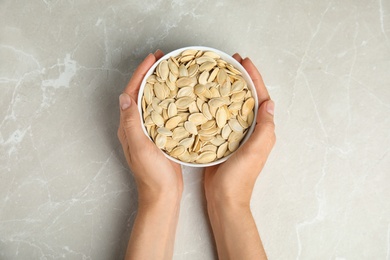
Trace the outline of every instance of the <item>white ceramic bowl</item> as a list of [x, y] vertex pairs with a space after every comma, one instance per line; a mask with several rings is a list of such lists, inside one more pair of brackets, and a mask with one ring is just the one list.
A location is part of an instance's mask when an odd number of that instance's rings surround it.
[[[193, 50], [212, 51], [218, 54], [224, 60], [231, 64], [241, 72], [243, 77], [247, 83], [248, 88], [251, 90], [253, 97], [255, 101], [254, 112], [254, 119], [252, 124], [249, 128], [243, 140], [241, 141], [240, 146], [247, 141], [250, 136], [253, 132], [256, 124], [258, 102], [257, 93], [254, 84], [249, 75], [242, 65], [238, 62], [231, 56], [219, 50], [213, 48], [202, 46], [191, 46], [187, 47], [181, 48], [166, 54], [160, 59], [149, 69], [144, 78], [141, 84], [138, 97], [138, 107], [141, 117], [140, 119], [143, 125], [141, 100], [142, 100], [143, 93], [147, 78], [154, 72], [158, 64], [163, 60], [167, 60], [172, 56], [176, 56], [180, 54], [184, 51], [189, 49]], [[222, 163], [228, 159], [234, 152], [228, 156], [224, 157], [212, 162], [203, 164], [183, 162], [169, 155], [162, 151], [166, 157], [173, 161], [182, 165], [194, 167], [206, 167], [216, 165]], [[148, 138], [151, 139], [147, 132], [145, 127], [143, 127], [143, 131]]]

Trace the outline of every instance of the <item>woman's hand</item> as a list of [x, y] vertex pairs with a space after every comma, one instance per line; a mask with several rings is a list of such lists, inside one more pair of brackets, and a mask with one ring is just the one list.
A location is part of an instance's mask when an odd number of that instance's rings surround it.
[[218, 254], [220, 259], [261, 259], [266, 258], [257, 229], [250, 210], [250, 201], [253, 188], [257, 178], [264, 166], [269, 154], [275, 143], [274, 122], [273, 118], [274, 110], [274, 104], [271, 100], [263, 82], [260, 74], [249, 58], [243, 59], [236, 53], [233, 57], [242, 64], [251, 77], [255, 85], [259, 102], [258, 112], [255, 129], [248, 141], [244, 144], [225, 162], [219, 165], [206, 168], [204, 176], [204, 182], [208, 211], [215, 238], [217, 243]]
[[118, 137], [121, 143], [127, 162], [133, 173], [135, 178], [138, 190], [138, 210], [130, 238], [125, 259], [170, 259], [172, 258], [181, 197], [183, 188], [183, 183], [181, 166], [167, 159], [162, 152], [144, 133], [142, 129], [141, 119], [136, 102], [141, 82], [148, 70], [157, 60], [163, 56], [162, 51], [158, 51], [154, 54], [149, 54], [136, 70], [126, 88], [119, 98], [120, 104], [120, 123], [118, 131]]
[[133, 173], [137, 184], [139, 196], [140, 204], [144, 205], [156, 201], [162, 194], [167, 195], [173, 193], [180, 196], [183, 188], [183, 182], [180, 165], [169, 160], [164, 156], [162, 151], [143, 133], [141, 119], [136, 103], [141, 82], [148, 70], [157, 60], [163, 56], [162, 51], [158, 51], [154, 54], [149, 54], [136, 70], [124, 91], [120, 96], [120, 123], [118, 131], [118, 137], [121, 143], [127, 162]]
[[274, 123], [273, 118], [274, 104], [271, 100], [263, 82], [260, 74], [249, 58], [243, 60], [237, 53], [233, 57], [240, 62], [250, 75], [255, 85], [259, 102], [259, 107], [256, 122], [256, 126], [253, 133], [246, 143], [241, 146], [226, 162], [215, 166], [209, 167], [205, 169], [205, 188], [207, 199], [220, 200], [224, 203], [229, 203], [249, 206], [252, 191], [256, 180], [262, 169], [275, 142]]

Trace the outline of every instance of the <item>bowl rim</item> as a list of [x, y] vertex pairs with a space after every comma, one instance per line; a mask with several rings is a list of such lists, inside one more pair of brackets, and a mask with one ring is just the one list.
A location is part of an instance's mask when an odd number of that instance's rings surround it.
[[241, 142], [237, 150], [226, 156], [209, 163], [200, 164], [198, 163], [192, 163], [184, 162], [173, 157], [169, 155], [160, 149], [161, 152], [170, 160], [181, 165], [193, 167], [207, 167], [216, 165], [220, 164], [224, 162], [229, 158], [249, 139], [253, 132], [255, 127], [259, 104], [256, 88], [252, 79], [249, 74], [243, 66], [236, 60], [231, 56], [224, 52], [214, 48], [205, 46], [189, 46], [176, 49], [166, 54], [159, 59], [152, 65], [143, 78], [139, 90], [137, 101], [138, 111], [139, 111], [142, 129], [145, 135], [154, 143], [153, 141], [147, 132], [144, 124], [142, 106], [142, 99], [143, 93], [146, 83], [147, 78], [153, 73], [160, 62], [169, 58], [172, 56], [176, 56], [186, 50], [192, 49], [196, 50], [207, 51], [211, 51], [216, 53], [221, 56], [221, 58], [231, 64], [241, 72], [244, 79], [247, 83], [248, 87], [252, 92], [253, 97], [255, 101], [254, 119], [245, 136]]

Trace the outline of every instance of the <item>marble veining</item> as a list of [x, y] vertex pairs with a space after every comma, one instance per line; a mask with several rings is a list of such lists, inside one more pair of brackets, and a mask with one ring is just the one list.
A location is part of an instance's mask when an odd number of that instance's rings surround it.
[[[250, 57], [259, 68], [276, 106], [277, 143], [255, 187], [251, 206], [269, 259], [390, 259], [390, 70], [390, 2], [386, 0], [308, 1], [289, 2], [257, 0], [241, 1], [180, 0], [164, 1], [66, 1], [48, 0], [23, 2], [3, 0], [0, 6], [0, 259], [119, 259], [123, 257], [137, 208], [137, 191], [116, 136], [119, 116], [118, 97], [140, 61], [149, 53], [159, 48], [165, 52], [189, 45], [203, 45]], [[205, 210], [201, 169], [183, 168], [185, 185], [173, 259], [217, 259], [216, 250]]]

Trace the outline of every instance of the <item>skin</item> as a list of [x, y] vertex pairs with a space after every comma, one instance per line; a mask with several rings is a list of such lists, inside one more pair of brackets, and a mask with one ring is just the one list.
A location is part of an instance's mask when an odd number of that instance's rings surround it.
[[138, 210], [129, 242], [125, 259], [172, 259], [174, 241], [179, 212], [180, 202], [183, 186], [182, 174], [180, 165], [174, 163], [166, 158], [162, 153], [145, 135], [142, 131], [140, 117], [135, 100], [136, 100], [141, 82], [148, 69], [163, 55], [161, 51], [158, 51], [154, 54], [149, 54], [137, 69], [120, 98], [120, 123], [118, 131], [118, 137], [121, 143], [128, 164], [134, 175], [138, 191], [138, 198], [139, 202]]
[[[148, 55], [134, 73], [126, 88], [119, 98], [120, 104], [120, 124], [118, 130], [118, 137], [122, 145], [127, 162], [133, 173], [136, 181], [139, 197], [139, 203], [137, 215], [130, 238], [125, 259], [172, 259], [175, 236], [183, 187], [183, 179], [180, 165], [168, 160], [158, 148], [144, 135], [136, 102], [141, 82], [147, 71], [163, 54], [159, 49], [156, 53]], [[252, 78], [257, 91], [259, 102], [259, 107], [255, 130], [247, 142], [242, 146], [225, 162], [219, 165], [206, 168], [204, 172], [204, 184], [207, 203], [207, 208], [220, 259], [266, 259], [266, 255], [250, 209], [250, 200], [254, 185], [262, 169], [275, 142], [275, 138], [273, 118], [274, 104], [270, 99], [260, 74], [249, 58], [242, 59], [238, 53], [232, 56], [242, 64]]]
[[243, 65], [251, 77], [255, 85], [260, 106], [259, 107], [255, 130], [247, 142], [242, 146], [224, 163], [214, 166], [205, 169], [204, 177], [204, 182], [208, 213], [216, 242], [218, 253], [220, 259], [267, 259], [265, 252], [250, 209], [250, 201], [254, 185], [274, 145], [275, 141], [274, 123], [273, 119], [274, 103], [271, 101], [260, 74], [249, 58], [242, 59], [238, 53], [232, 56]]

